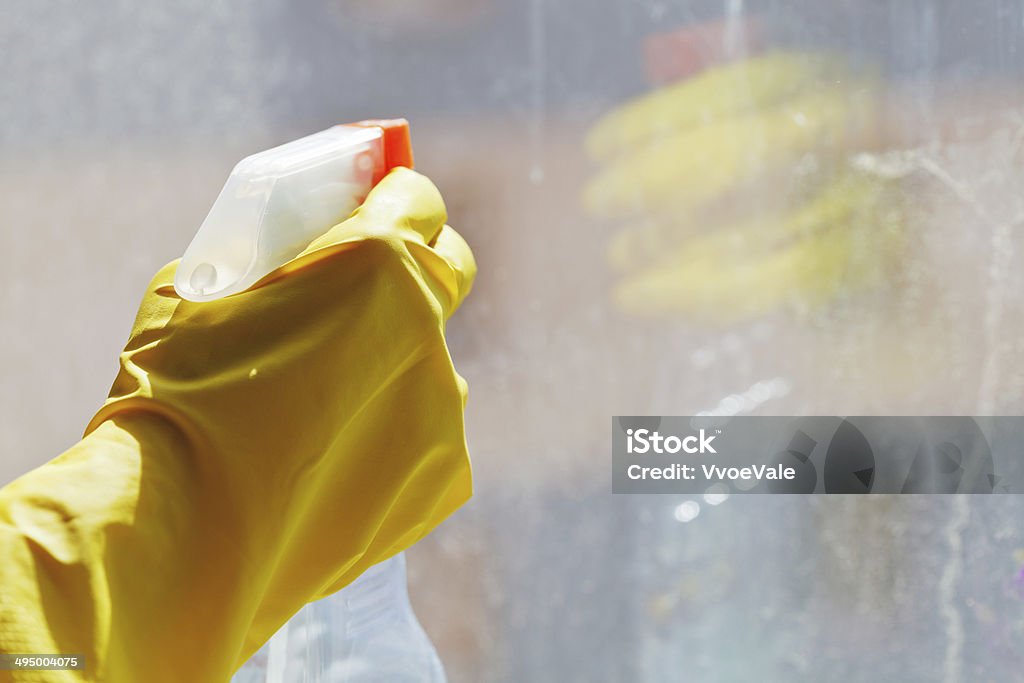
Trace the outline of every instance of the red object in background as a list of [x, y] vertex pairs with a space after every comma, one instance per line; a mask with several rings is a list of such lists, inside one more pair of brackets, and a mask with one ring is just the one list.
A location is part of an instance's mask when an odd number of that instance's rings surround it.
[[359, 121], [348, 125], [380, 128], [383, 132], [383, 144], [384, 158], [383, 171], [379, 177], [374, 177], [373, 182], [375, 184], [394, 167], [401, 166], [409, 168], [414, 168], [414, 162], [408, 121], [402, 117], [398, 119], [375, 119]]
[[[645, 68], [648, 81], [653, 85], [663, 85], [688, 78], [712, 66], [733, 61], [762, 51], [764, 47], [761, 25], [756, 17], [743, 17], [729, 20], [724, 19], [689, 25], [670, 31], [652, 34], [644, 40]], [[735, 31], [735, 45], [729, 45], [731, 31]]]

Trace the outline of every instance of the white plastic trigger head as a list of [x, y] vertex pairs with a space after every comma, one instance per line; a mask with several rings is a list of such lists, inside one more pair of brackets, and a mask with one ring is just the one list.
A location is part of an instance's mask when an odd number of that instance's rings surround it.
[[177, 270], [174, 286], [180, 297], [197, 302], [214, 300], [246, 290], [261, 278], [299, 254], [317, 237], [348, 217], [384, 173], [386, 162], [382, 129], [372, 126], [341, 125], [247, 157], [236, 165], [206, 218], [187, 249]]

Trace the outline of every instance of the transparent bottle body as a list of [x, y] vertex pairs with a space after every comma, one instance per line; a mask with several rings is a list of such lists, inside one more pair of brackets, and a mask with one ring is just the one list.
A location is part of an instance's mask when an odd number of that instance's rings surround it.
[[309, 604], [300, 611], [236, 673], [231, 683], [446, 683], [446, 676], [434, 647], [415, 616], [408, 598], [405, 555], [400, 554], [369, 569], [354, 582], [334, 595]]

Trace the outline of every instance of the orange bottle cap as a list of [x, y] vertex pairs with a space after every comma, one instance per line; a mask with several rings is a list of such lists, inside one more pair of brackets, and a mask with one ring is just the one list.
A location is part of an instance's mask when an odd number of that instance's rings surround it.
[[414, 168], [414, 160], [408, 121], [402, 117], [395, 119], [372, 119], [346, 125], [381, 128], [383, 134], [384, 166], [383, 174], [386, 175], [392, 168], [400, 166], [408, 168]]

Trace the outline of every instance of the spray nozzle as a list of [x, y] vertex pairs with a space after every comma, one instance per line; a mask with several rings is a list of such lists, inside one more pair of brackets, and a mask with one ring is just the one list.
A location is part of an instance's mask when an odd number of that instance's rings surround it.
[[243, 291], [264, 276], [299, 254], [317, 237], [350, 215], [380, 179], [394, 166], [413, 166], [407, 121], [403, 119], [376, 120], [340, 125], [250, 156], [238, 163], [183, 256], [175, 277], [175, 289], [180, 296], [191, 301], [210, 301]]

